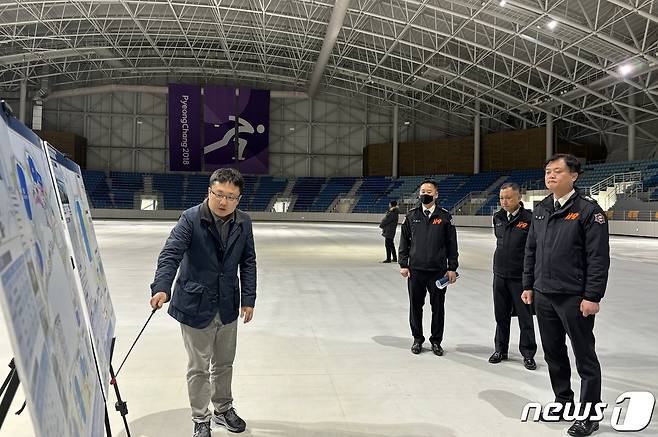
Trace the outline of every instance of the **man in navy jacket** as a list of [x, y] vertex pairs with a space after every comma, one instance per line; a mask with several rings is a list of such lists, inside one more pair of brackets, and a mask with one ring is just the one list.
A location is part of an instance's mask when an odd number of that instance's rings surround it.
[[[245, 182], [238, 170], [227, 168], [215, 171], [210, 178], [207, 199], [202, 203], [185, 211], [172, 231], [159, 256], [155, 278], [151, 286], [152, 295], [150, 303], [155, 310], [171, 300], [168, 313], [180, 323], [184, 342], [188, 355], [187, 384], [194, 425], [194, 437], [210, 437], [210, 419], [233, 432], [243, 432], [247, 425], [235, 412], [231, 390], [232, 368], [235, 355], [238, 312], [246, 324], [252, 319], [256, 296], [256, 258], [251, 218], [237, 208]], [[212, 414], [208, 408], [211, 401], [215, 410]], [[172, 290], [177, 271], [178, 276]]]

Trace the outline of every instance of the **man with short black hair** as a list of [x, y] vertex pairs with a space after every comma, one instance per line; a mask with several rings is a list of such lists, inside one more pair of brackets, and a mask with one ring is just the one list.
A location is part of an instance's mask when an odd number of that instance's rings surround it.
[[399, 217], [399, 210], [396, 200], [392, 200], [389, 205], [391, 205], [385, 216], [380, 223], [379, 227], [382, 229], [382, 235], [385, 239], [386, 258], [383, 263], [397, 262], [397, 255], [394, 240], [397, 229]]
[[[542, 343], [556, 402], [561, 403], [573, 413], [574, 394], [570, 386], [571, 368], [565, 342], [567, 334], [571, 341], [578, 372], [581, 379], [580, 400], [581, 408], [590, 408], [590, 417], [595, 414], [594, 406], [601, 401], [601, 370], [595, 349], [594, 324], [595, 314], [599, 312], [599, 304], [606, 291], [610, 262], [608, 225], [604, 212], [594, 200], [580, 193], [573, 187], [581, 172], [581, 165], [575, 156], [559, 153], [547, 161], [545, 167], [545, 183], [551, 194], [535, 207], [525, 250], [522, 299], [527, 305], [534, 301]], [[569, 434], [577, 437], [590, 435], [599, 428], [598, 422], [588, 419], [578, 420], [567, 430]]]
[[419, 187], [419, 197], [421, 205], [410, 210], [404, 220], [400, 242], [399, 256], [400, 274], [408, 280], [410, 311], [409, 317], [411, 330], [414, 340], [411, 348], [412, 354], [421, 354], [424, 339], [422, 323], [425, 296], [429, 291], [432, 316], [430, 341], [434, 355], [442, 356], [444, 352], [441, 343], [443, 339], [445, 312], [445, 296], [447, 288], [439, 289], [436, 285], [436, 281], [445, 276], [451, 284], [455, 282], [458, 265], [458, 254], [456, 230], [450, 213], [436, 204], [438, 193], [438, 183], [432, 179], [425, 179]]
[[[238, 308], [245, 324], [252, 320], [256, 297], [256, 259], [251, 218], [237, 208], [245, 184], [241, 175], [236, 169], [224, 168], [214, 172], [209, 181], [208, 196], [202, 203], [183, 212], [160, 253], [154, 281], [151, 285], [152, 295], [150, 302], [152, 308], [157, 309], [170, 300], [169, 314], [180, 323], [184, 342], [188, 355], [187, 385], [194, 426], [194, 437], [210, 437], [210, 419], [232, 432], [243, 432], [247, 426], [234, 409], [231, 388], [233, 363], [236, 350]], [[178, 276], [172, 295], [171, 287], [180, 265]], [[208, 406], [211, 401], [214, 406], [214, 414], [209, 411]]]
[[537, 348], [534, 332], [534, 325], [531, 306], [523, 303], [520, 297], [523, 291], [522, 278], [525, 246], [532, 218], [532, 212], [523, 207], [519, 185], [512, 182], [501, 185], [499, 196], [501, 208], [493, 217], [493, 226], [496, 239], [496, 246], [493, 265], [494, 276], [493, 281], [493, 298], [496, 327], [494, 342], [495, 350], [489, 359], [489, 363], [496, 364], [508, 359], [508, 348], [509, 344], [511, 319], [513, 312], [517, 315], [520, 331], [519, 349], [523, 357], [524, 367], [529, 370], [536, 370], [536, 364], [534, 358]]

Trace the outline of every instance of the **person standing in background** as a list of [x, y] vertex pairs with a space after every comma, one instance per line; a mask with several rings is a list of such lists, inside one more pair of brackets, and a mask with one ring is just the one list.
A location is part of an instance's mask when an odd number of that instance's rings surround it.
[[494, 256], [493, 269], [494, 273], [493, 284], [493, 298], [496, 327], [494, 342], [495, 350], [489, 359], [489, 363], [496, 364], [508, 359], [508, 349], [510, 337], [510, 328], [513, 311], [517, 314], [520, 331], [519, 349], [522, 355], [525, 368], [529, 370], [536, 370], [536, 363], [534, 358], [537, 348], [534, 330], [534, 324], [531, 306], [523, 303], [521, 296], [523, 292], [522, 277], [525, 246], [532, 218], [532, 212], [524, 208], [521, 199], [520, 187], [515, 183], [505, 183], [501, 186], [499, 196], [501, 208], [493, 217], [493, 227], [497, 242]]
[[397, 229], [399, 218], [399, 209], [397, 205], [397, 201], [393, 200], [390, 202], [390, 206], [385, 216], [382, 220], [379, 226], [382, 230], [382, 235], [385, 239], [386, 258], [383, 263], [397, 262], [397, 254], [394, 241]]

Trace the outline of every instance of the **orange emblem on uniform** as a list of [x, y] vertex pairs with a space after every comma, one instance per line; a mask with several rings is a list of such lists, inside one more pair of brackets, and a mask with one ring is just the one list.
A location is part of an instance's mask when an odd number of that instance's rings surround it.
[[442, 219], [438, 218], [439, 219], [434, 219], [432, 223], [434, 225], [438, 225], [442, 223]]
[[575, 220], [579, 218], [580, 214], [578, 213], [569, 213], [565, 218], [565, 220]]
[[528, 228], [528, 223], [526, 222], [519, 222], [516, 226], [517, 228], [524, 229]]

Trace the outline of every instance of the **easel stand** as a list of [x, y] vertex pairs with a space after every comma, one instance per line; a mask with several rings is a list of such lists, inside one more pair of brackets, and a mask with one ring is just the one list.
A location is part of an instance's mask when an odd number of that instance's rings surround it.
[[17, 391], [20, 381], [15, 366], [14, 359], [12, 359], [9, 364], [11, 370], [2, 385], [0, 392], [1, 399], [0, 404], [0, 430], [5, 419]]
[[[128, 413], [127, 403], [122, 399], [116, 378], [116, 376], [121, 370], [126, 361], [154, 314], [156, 313], [157, 309], [153, 309], [147, 320], [131, 346], [126, 356], [120, 365], [118, 370], [115, 374], [111, 361], [113, 354], [115, 342], [116, 338], [112, 340], [110, 359], [110, 373], [111, 379], [110, 383], [114, 388], [117, 401], [115, 404], [115, 409], [121, 414], [126, 431], [127, 437], [131, 437], [127, 419], [126, 417]], [[109, 426], [109, 419], [106, 408], [106, 423], [107, 437], [111, 437], [111, 432]]]
[[[115, 409], [121, 414], [127, 437], [131, 437], [131, 435], [127, 419], [128, 410], [126, 402], [122, 399], [116, 378], [116, 375], [111, 362], [113, 355], [116, 338], [113, 338], [110, 350], [110, 383], [114, 388], [115, 394], [117, 401], [115, 404]], [[106, 437], [112, 437], [111, 428], [110, 430], [109, 414], [107, 408], [107, 404], [106, 402], [105, 413], [105, 419]]]
[[[14, 363], [14, 358], [9, 362], [10, 371], [2, 385], [0, 392], [0, 429], [1, 429], [12, 403], [18, 388], [20, 381]], [[115, 394], [118, 400], [115, 405], [116, 410], [120, 413], [123, 419], [127, 437], [131, 437], [131, 435], [126, 417], [128, 413], [127, 403], [122, 400], [118, 385], [115, 378], [113, 367], [110, 365], [110, 374], [112, 378], [111, 383], [114, 386]], [[107, 437], [112, 437], [109, 420], [109, 416], [106, 405], [105, 410], [105, 425]], [[22, 410], [15, 414], [19, 414]]]
[[[127, 404], [122, 398], [119, 389], [114, 370], [112, 365], [110, 363], [110, 373], [111, 379], [110, 383], [114, 388], [115, 393], [117, 401], [115, 404], [115, 409], [121, 414], [126, 432], [127, 437], [131, 437], [128, 423], [127, 418], [128, 411]], [[109, 433], [107, 437], [112, 437]]]

